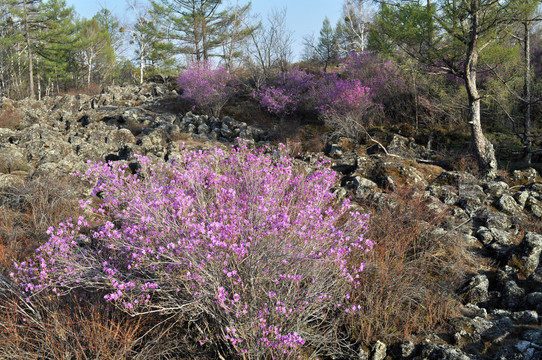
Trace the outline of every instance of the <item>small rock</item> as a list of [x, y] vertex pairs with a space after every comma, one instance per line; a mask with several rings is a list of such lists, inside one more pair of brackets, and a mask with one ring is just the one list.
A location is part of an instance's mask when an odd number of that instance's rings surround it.
[[202, 124], [198, 126], [197, 130], [198, 134], [202, 134], [205, 135], [209, 133], [210, 129], [208, 125], [206, 124]]
[[496, 198], [502, 196], [509, 188], [508, 184], [502, 181], [493, 181], [493, 182], [486, 183], [484, 187], [484, 191], [489, 195]]
[[[523, 340], [516, 343], [515, 348], [523, 355], [523, 359], [534, 359], [534, 356], [536, 349], [541, 349], [541, 347], [528, 341]], [[536, 359], [539, 359], [538, 355]]]
[[374, 345], [372, 349], [372, 355], [371, 360], [384, 360], [386, 356], [387, 348], [386, 344], [380, 341], [377, 341]]
[[510, 334], [513, 326], [512, 320], [508, 318], [504, 318], [493, 322], [493, 326], [490, 327], [481, 333], [483, 339], [494, 342], [500, 342]]
[[329, 151], [329, 156], [332, 157], [337, 158], [342, 156], [343, 154], [343, 148], [336, 144], [332, 144]]
[[504, 194], [498, 199], [497, 203], [497, 207], [502, 211], [506, 213], [511, 215], [520, 213], [522, 210], [522, 208], [516, 201], [513, 197], [507, 194]]
[[358, 354], [358, 360], [369, 360], [369, 352], [363, 348], [360, 348]]
[[482, 226], [480, 227], [479, 227], [475, 234], [476, 236], [480, 241], [483, 245], [489, 245], [493, 242], [494, 238], [492, 232], [487, 228]]
[[401, 343], [400, 348], [401, 352], [401, 356], [405, 358], [409, 357], [413, 355], [415, 350], [415, 345], [412, 341], [409, 341]]
[[541, 206], [537, 204], [532, 204], [530, 205], [530, 209], [532, 213], [532, 214], [538, 218], [542, 218], [542, 206]]
[[486, 275], [477, 275], [470, 279], [468, 284], [466, 286], [461, 292], [461, 293], [465, 294], [466, 301], [471, 304], [476, 304], [485, 302], [489, 300], [489, 295], [488, 291], [489, 287], [489, 281]]
[[357, 158], [354, 154], [350, 153], [347, 153], [351, 156], [345, 156], [335, 159], [331, 164], [331, 168], [335, 171], [343, 174], [347, 174], [353, 172], [357, 167]]
[[[482, 308], [470, 303], [469, 303], [465, 305], [463, 310], [461, 311], [464, 316], [467, 316], [472, 318], [479, 317], [483, 318], [487, 318], [487, 310], [484, 308]], [[489, 299], [489, 295], [488, 293], [488, 297]]]
[[538, 323], [538, 315], [536, 311], [530, 310], [524, 310], [526, 311], [521, 311], [512, 313], [511, 317], [515, 324], [522, 324], [537, 325]]
[[540, 180], [540, 177], [535, 169], [531, 168], [527, 168], [529, 169], [521, 170], [515, 170], [512, 175], [511, 181], [512, 183], [525, 184], [534, 183]]
[[491, 317], [499, 319], [505, 318], [509, 318], [510, 317], [512, 313], [510, 311], [502, 309], [493, 309], [490, 313]]
[[459, 349], [447, 344], [425, 344], [422, 350], [421, 358], [425, 360], [473, 360]]
[[24, 182], [22, 178], [18, 176], [10, 174], [0, 174], [0, 189], [7, 189], [15, 186], [22, 185]]
[[509, 265], [517, 268], [523, 274], [527, 276], [534, 272], [537, 267], [538, 267], [542, 250], [542, 235], [530, 232], [528, 232], [522, 241], [514, 250], [508, 263]]
[[503, 230], [507, 230], [511, 227], [511, 223], [510, 218], [508, 215], [498, 212], [490, 212], [492, 213], [487, 213], [477, 217], [477, 221], [478, 219], [487, 228]]
[[532, 281], [540, 283], [541, 286], [542, 284], [542, 267], [538, 267], [529, 277], [528, 279], [531, 281]]
[[522, 335], [523, 339], [536, 344], [538, 345], [542, 345], [542, 329], [532, 329], [525, 331]]
[[503, 295], [502, 304], [507, 308], [514, 309], [518, 308], [521, 304], [524, 296], [525, 296], [525, 290], [519, 287], [515, 281], [509, 279], [505, 284], [503, 291]]
[[525, 299], [530, 306], [535, 307], [540, 304], [542, 304], [542, 292], [532, 292], [527, 295]]
[[514, 197], [517, 203], [523, 208], [525, 205], [529, 197], [529, 192], [527, 191], [520, 191], [515, 194]]

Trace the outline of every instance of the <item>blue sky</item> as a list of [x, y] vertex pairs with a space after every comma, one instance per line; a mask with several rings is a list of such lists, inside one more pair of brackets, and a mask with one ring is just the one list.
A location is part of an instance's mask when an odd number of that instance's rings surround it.
[[[340, 18], [343, 0], [252, 0], [252, 14], [260, 14], [262, 19], [266, 19], [267, 14], [271, 12], [274, 8], [278, 9], [287, 8], [287, 15], [286, 20], [288, 29], [293, 31], [293, 35], [296, 42], [294, 45], [294, 52], [298, 57], [302, 53], [303, 47], [303, 37], [314, 33], [316, 38], [326, 15], [330, 20], [333, 27]], [[107, 8], [117, 15], [121, 21], [128, 23], [130, 13], [127, 9], [127, 4], [126, 0], [66, 0], [68, 6], [73, 5], [77, 13], [82, 17], [90, 18], [103, 7]], [[231, 3], [235, 4], [235, 0], [224, 0], [225, 4]], [[143, 5], [147, 4], [147, 0], [138, 0], [139, 3]], [[239, 4], [246, 4], [247, 0], [240, 0]]]

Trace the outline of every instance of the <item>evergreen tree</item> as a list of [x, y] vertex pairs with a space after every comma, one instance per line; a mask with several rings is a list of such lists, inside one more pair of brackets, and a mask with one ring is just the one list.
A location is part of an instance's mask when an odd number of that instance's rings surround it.
[[[50, 83], [65, 79], [70, 59], [69, 53], [73, 48], [73, 31], [74, 27], [73, 20], [74, 13], [72, 8], [67, 8], [64, 0], [49, 0], [45, 2], [37, 0], [8, 0], [3, 3], [3, 19], [1, 28], [5, 35], [0, 42], [6, 56], [2, 61], [7, 62], [12, 72], [12, 84], [17, 84], [18, 89], [26, 84], [28, 90], [27, 94], [34, 99], [36, 94], [36, 82], [39, 97], [41, 94], [41, 86], [43, 81]], [[24, 81], [22, 74], [27, 74], [28, 83]]]
[[324, 72], [326, 72], [329, 64], [337, 60], [338, 54], [338, 48], [335, 35], [335, 31], [331, 26], [329, 19], [326, 17], [323, 22], [322, 28], [320, 31], [320, 35], [318, 41], [318, 43], [315, 48], [315, 54], [318, 60], [324, 67]]
[[506, 34], [505, 30], [511, 26], [524, 0], [508, 0], [504, 1], [486, 0], [453, 0], [427, 1], [414, 0], [392, 3], [382, 3], [372, 36], [373, 47], [390, 51], [402, 50], [423, 63], [462, 78], [468, 95], [469, 115], [468, 123], [470, 127], [473, 149], [481, 171], [488, 177], [495, 177], [497, 164], [492, 144], [485, 138], [482, 129], [480, 103], [482, 98], [479, 92], [477, 78], [478, 72], [483, 62], [480, 61], [482, 52], [492, 48], [497, 51], [496, 45]]
[[[39, 7], [41, 4], [41, 0], [6, 0], [5, 4], [7, 12], [6, 21], [10, 26], [9, 38], [6, 38], [2, 41], [8, 46], [12, 46], [17, 49], [16, 58], [20, 81], [22, 82], [22, 72], [26, 69], [28, 76], [28, 94], [31, 98], [35, 98], [34, 77], [35, 53], [35, 48], [37, 43], [36, 38], [41, 26], [38, 19], [39, 15]], [[21, 58], [23, 55], [25, 59]]]
[[75, 14], [73, 8], [67, 8], [65, 0], [47, 0], [40, 8], [38, 19], [40, 31], [36, 33], [36, 38], [35, 54], [37, 55], [38, 73], [38, 95], [41, 96], [42, 80], [50, 87], [55, 83], [57, 92], [60, 90], [59, 85], [69, 80], [69, 68], [72, 61], [77, 44], [75, 33]]
[[161, 21], [160, 31], [163, 37], [176, 45], [176, 53], [189, 55], [194, 61], [207, 61], [213, 56], [219, 56], [218, 49], [230, 46], [226, 53], [225, 57], [231, 60], [235, 49], [235, 45], [251, 34], [239, 19], [244, 18], [250, 7], [250, 3], [242, 7], [237, 6], [234, 10], [221, 9], [222, 0], [151, 0], [153, 11]]
[[78, 34], [80, 41], [79, 45], [80, 47], [79, 52], [81, 60], [86, 69], [86, 82], [88, 87], [93, 79], [93, 74], [99, 74], [100, 72], [107, 73], [107, 69], [112, 67], [115, 61], [115, 54], [110, 33], [107, 29], [103, 28], [95, 16], [91, 20], [83, 19], [78, 25]]

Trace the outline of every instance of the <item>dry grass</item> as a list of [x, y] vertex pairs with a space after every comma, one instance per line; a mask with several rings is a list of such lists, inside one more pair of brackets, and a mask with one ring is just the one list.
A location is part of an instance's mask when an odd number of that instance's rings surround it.
[[22, 185], [0, 190], [0, 273], [5, 273], [10, 268], [14, 261], [20, 261], [33, 253], [35, 249], [47, 239], [46, 231], [50, 226], [54, 226], [70, 217], [77, 218], [81, 213], [78, 202], [79, 195], [75, 187], [78, 181], [72, 177], [61, 178], [50, 176], [45, 176], [25, 181]]
[[[353, 294], [355, 302], [362, 305], [361, 316], [345, 324], [351, 340], [367, 345], [376, 340], [392, 341], [408, 339], [416, 340], [425, 333], [442, 330], [449, 318], [457, 314], [459, 302], [453, 292], [464, 279], [467, 271], [475, 269], [479, 262], [460, 241], [447, 236], [433, 237], [430, 232], [444, 221], [446, 213], [431, 210], [426, 199], [413, 189], [405, 187], [388, 194], [391, 201], [375, 202], [368, 201], [362, 205], [371, 212], [371, 229], [368, 237], [377, 243], [372, 252], [362, 255], [367, 267], [362, 276], [360, 288]], [[73, 292], [62, 298], [43, 296], [37, 296], [26, 302], [18, 291], [3, 291], [0, 280], [0, 359], [191, 359], [196, 353], [201, 358], [207, 358], [198, 344], [183, 333], [189, 323], [182, 319], [164, 319], [157, 315], [130, 317], [124, 313], [103, 303], [101, 293], [85, 294]], [[2, 210], [0, 214], [0, 274], [6, 274], [12, 263], [27, 256], [46, 239], [45, 230], [68, 217], [76, 217], [79, 211], [74, 180], [50, 178], [28, 180], [23, 186], [0, 193]], [[4, 281], [4, 289], [11, 286]]]
[[477, 177], [480, 173], [479, 165], [473, 155], [467, 153], [467, 155], [452, 157], [451, 163], [454, 169], [455, 170], [461, 172], [467, 172]]
[[77, 95], [82, 94], [91, 96], [100, 94], [102, 90], [102, 86], [98, 84], [94, 83], [92, 83], [85, 87], [62, 92], [59, 93], [58, 96], [69, 95]]
[[[100, 306], [82, 306], [74, 301], [66, 304], [64, 300], [56, 299], [49, 301], [44, 299], [28, 304], [22, 304], [23, 300], [17, 299], [5, 300], [0, 315], [0, 359], [72, 359], [76, 360], [91, 359], [124, 359], [135, 358], [138, 343], [137, 338], [142, 325], [140, 320], [127, 318], [118, 312], [110, 312]], [[30, 305], [36, 311], [24, 314], [22, 310], [26, 305]]]
[[362, 307], [362, 320], [350, 324], [352, 332], [358, 341], [364, 344], [368, 344], [377, 340], [398, 341], [406, 339], [415, 340], [426, 333], [441, 330], [446, 324], [446, 320], [456, 315], [459, 303], [454, 293], [465, 277], [467, 272], [473, 272], [480, 261], [461, 242], [448, 236], [432, 236], [431, 231], [444, 221], [445, 211], [437, 212], [429, 208], [426, 200], [417, 192], [411, 188], [404, 187], [389, 195], [393, 199], [378, 206], [368, 201], [363, 205], [370, 209], [371, 217], [370, 231], [367, 236], [376, 242], [374, 249], [363, 257], [367, 265], [361, 280], [362, 284], [354, 296]]
[[19, 109], [13, 101], [7, 100], [1, 105], [0, 110], [0, 128], [6, 128], [14, 130], [20, 128], [21, 122], [24, 114], [21, 109]]

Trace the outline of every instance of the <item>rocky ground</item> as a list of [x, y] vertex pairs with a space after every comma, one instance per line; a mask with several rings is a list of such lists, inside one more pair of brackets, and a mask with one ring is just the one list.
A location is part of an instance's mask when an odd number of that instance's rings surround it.
[[[351, 196], [358, 200], [389, 201], [388, 191], [405, 184], [416, 187], [431, 203], [432, 208], [448, 208], [450, 219], [445, 227], [433, 230], [433, 236], [450, 236], [470, 249], [493, 261], [494, 267], [482, 269], [466, 283], [460, 294], [464, 301], [463, 316], [454, 320], [453, 333], [428, 336], [424, 342], [417, 344], [410, 342], [395, 344], [375, 343], [370, 351], [360, 350], [360, 359], [531, 359], [542, 359], [542, 296], [542, 267], [539, 263], [542, 249], [542, 234], [525, 231], [542, 217], [542, 179], [534, 169], [514, 172], [510, 177], [487, 182], [466, 173], [447, 170], [431, 161], [427, 150], [410, 139], [397, 135], [382, 144], [373, 142], [371, 146], [355, 145], [347, 138], [329, 146], [325, 153], [309, 153], [300, 155], [299, 160], [308, 166], [322, 156], [329, 158], [332, 168], [342, 175], [341, 186], [335, 189], [339, 196]], [[86, 169], [86, 160], [132, 161], [133, 154], [141, 154], [157, 160], [171, 160], [179, 153], [179, 144], [202, 148], [235, 143], [238, 138], [254, 143], [269, 140], [265, 131], [227, 117], [220, 119], [188, 113], [180, 115], [167, 106], [178, 95], [164, 84], [151, 83], [140, 87], [108, 87], [99, 96], [69, 95], [36, 101], [0, 99], [1, 113], [19, 117], [21, 121], [10, 121], [10, 128], [0, 128], [0, 192], [29, 178], [45, 174], [61, 176]]]

